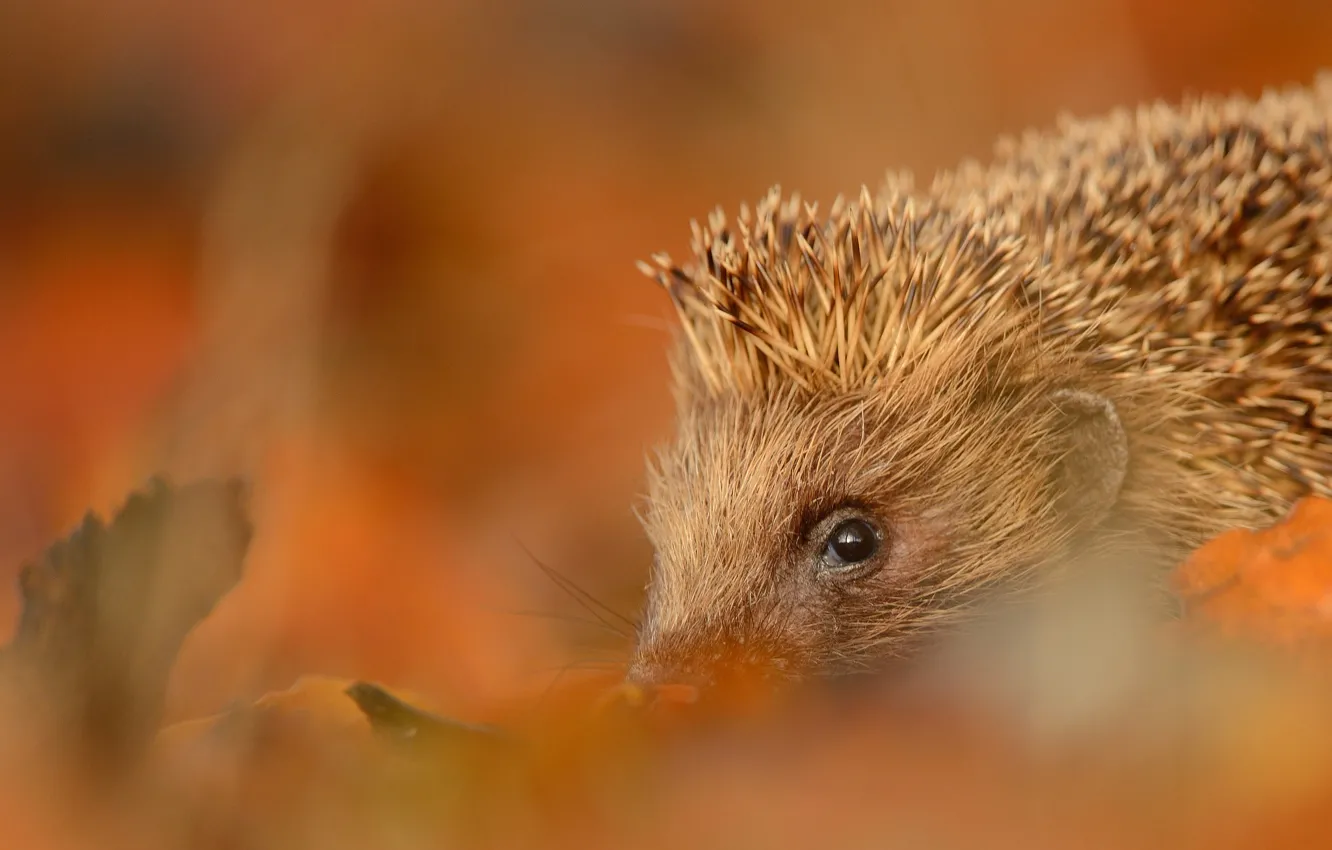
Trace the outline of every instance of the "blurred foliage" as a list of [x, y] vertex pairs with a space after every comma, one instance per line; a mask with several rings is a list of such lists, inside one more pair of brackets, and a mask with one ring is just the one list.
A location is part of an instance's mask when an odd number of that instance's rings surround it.
[[[932, 664], [930, 673], [863, 690], [805, 692], [707, 713], [685, 708], [663, 714], [604, 699], [605, 686], [572, 690], [506, 715], [502, 728], [462, 724], [429, 711], [427, 697], [333, 677], [303, 677], [289, 689], [163, 730], [142, 769], [109, 799], [96, 797], [91, 818], [43, 823], [47, 831], [93, 847], [131, 837], [138, 846], [264, 848], [616, 846], [620, 847], [861, 846], [1252, 848], [1323, 846], [1330, 834], [1323, 812], [1332, 796], [1332, 736], [1324, 720], [1332, 702], [1326, 659], [1332, 550], [1326, 535], [1332, 502], [1308, 500], [1274, 529], [1223, 536], [1197, 552], [1174, 576], [1185, 602], [1226, 585], [1226, 608], [1191, 606], [1176, 630], [1142, 629], [1113, 587], [1088, 587], [1022, 611], [1022, 630], [985, 637], [959, 666]], [[1236, 568], [1257, 580], [1230, 582], [1221, 577]], [[1307, 654], [1288, 651], [1295, 646], [1318, 651], [1314, 668]], [[1284, 587], [1279, 608], [1269, 604], [1276, 585]]]

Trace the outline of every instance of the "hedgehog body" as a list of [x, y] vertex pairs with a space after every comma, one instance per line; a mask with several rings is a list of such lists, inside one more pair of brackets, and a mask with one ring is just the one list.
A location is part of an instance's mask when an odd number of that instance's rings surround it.
[[991, 165], [967, 163], [916, 192], [909, 175], [891, 176], [877, 193], [834, 204], [827, 214], [777, 191], [729, 221], [719, 212], [694, 229], [692, 261], [679, 266], [663, 255], [644, 268], [668, 290], [683, 321], [674, 364], [679, 434], [653, 463], [646, 526], [657, 552], [633, 677], [712, 680], [720, 670], [754, 669], [781, 678], [861, 668], [901, 654], [996, 588], [1021, 586], [1076, 553], [1118, 544], [1138, 557], [1167, 565], [1223, 528], [1256, 524], [1284, 511], [1301, 494], [1332, 494], [1332, 77], [1305, 89], [1141, 107], [1002, 142]]

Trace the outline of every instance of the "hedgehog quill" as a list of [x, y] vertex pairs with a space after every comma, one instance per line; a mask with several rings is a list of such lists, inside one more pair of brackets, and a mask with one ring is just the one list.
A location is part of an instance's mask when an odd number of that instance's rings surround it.
[[1304, 494], [1332, 494], [1332, 75], [1311, 86], [1268, 92], [1258, 99], [1206, 97], [1121, 111], [1000, 142], [990, 164], [966, 163], [918, 191], [909, 175], [891, 175], [877, 192], [835, 202], [826, 214], [777, 189], [730, 220], [720, 210], [694, 229], [689, 262], [658, 256], [641, 268], [667, 290], [682, 321], [672, 363], [678, 418], [676, 439], [653, 458], [644, 522], [656, 554], [629, 681], [710, 684], [737, 670], [780, 681], [859, 670], [908, 653], [992, 593], [1029, 586], [1080, 553], [1129, 550], [1165, 568], [1221, 530], [1267, 522]]

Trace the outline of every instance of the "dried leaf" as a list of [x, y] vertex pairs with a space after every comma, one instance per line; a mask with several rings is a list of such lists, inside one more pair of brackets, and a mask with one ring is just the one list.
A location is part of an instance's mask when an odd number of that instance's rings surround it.
[[121, 767], [150, 740], [158, 725], [168, 676], [183, 639], [237, 582], [253, 530], [245, 508], [246, 486], [239, 481], [197, 483], [177, 488], [155, 478], [144, 492], [133, 495], [109, 524], [90, 514], [73, 534], [53, 546], [38, 560], [24, 566], [20, 579], [24, 607], [7, 659], [49, 699], [63, 738], [73, 743], [72, 755], [91, 768]]
[[440, 753], [447, 750], [479, 747], [484, 749], [501, 744], [506, 738], [498, 731], [488, 727], [469, 724], [447, 719], [415, 707], [379, 686], [364, 682], [356, 682], [346, 689], [345, 693], [364, 713], [375, 732], [383, 738], [398, 744], [408, 744], [420, 751]]
[[1310, 498], [1300, 501], [1284, 521], [1260, 531], [1234, 530], [1223, 534], [1199, 550], [1179, 568], [1174, 577], [1174, 588], [1186, 609], [1186, 621], [1194, 625], [1289, 648], [1332, 648], [1332, 500]]

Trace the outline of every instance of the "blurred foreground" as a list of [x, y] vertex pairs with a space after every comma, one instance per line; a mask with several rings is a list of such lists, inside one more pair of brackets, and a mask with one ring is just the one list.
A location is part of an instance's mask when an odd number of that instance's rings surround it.
[[243, 491], [233, 485], [159, 486], [136, 498], [105, 527], [93, 522], [24, 572], [24, 625], [5, 658], [0, 756], [10, 769], [0, 780], [7, 836], [16, 846], [210, 848], [660, 847], [861, 846], [1252, 848], [1324, 846], [1332, 835], [1323, 813], [1332, 801], [1332, 678], [1327, 675], [1332, 642], [1332, 501], [1305, 500], [1283, 523], [1263, 532], [1231, 532], [1203, 548], [1176, 572], [1172, 586], [1186, 614], [1168, 630], [1144, 615], [1143, 599], [1113, 571], [1090, 582], [1080, 579], [953, 645], [912, 672], [857, 689], [778, 694], [765, 701], [718, 706], [676, 697], [645, 703], [644, 694], [603, 682], [511, 708], [494, 727], [464, 724], [428, 711], [427, 698], [344, 679], [309, 677], [249, 704], [151, 733], [155, 703], [181, 632], [235, 582], [248, 538]]

